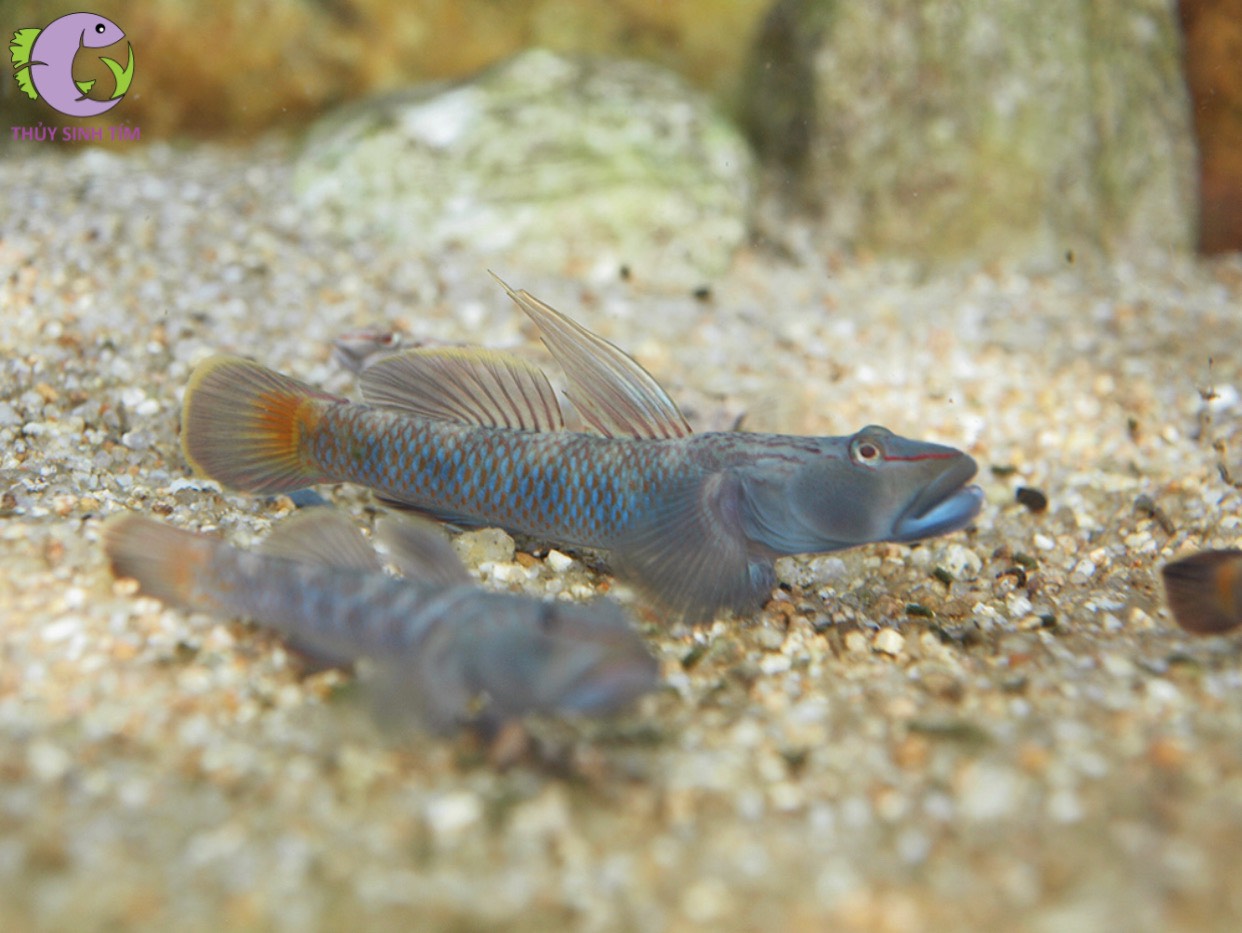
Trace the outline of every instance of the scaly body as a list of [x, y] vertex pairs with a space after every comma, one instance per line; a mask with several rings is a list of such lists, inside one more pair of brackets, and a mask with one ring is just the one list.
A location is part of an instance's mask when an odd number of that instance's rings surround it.
[[614, 546], [635, 515], [643, 512], [661, 488], [695, 474], [692, 452], [684, 441], [606, 438], [583, 433], [541, 433], [480, 427], [427, 420], [361, 405], [324, 406], [306, 436], [306, 458], [319, 472], [316, 482], [352, 482], [369, 487], [387, 499], [468, 524], [484, 523], [562, 543], [606, 548]]
[[282, 492], [322, 482], [357, 482], [402, 505], [455, 522], [495, 525], [560, 543], [608, 548], [619, 572], [680, 613], [701, 618], [721, 609], [745, 610], [758, 603], [773, 585], [773, 559], [780, 555], [828, 551], [875, 541], [910, 541], [963, 527], [977, 514], [983, 496], [965, 484], [977, 470], [971, 457], [949, 447], [906, 439], [874, 425], [845, 438], [737, 433], [693, 435], [671, 400], [639, 365], [612, 346], [526, 294], [511, 291], [567, 373], [571, 399], [597, 433], [563, 431], [562, 414], [542, 373], [517, 359], [489, 351], [417, 350], [382, 358], [360, 372], [366, 405], [335, 398], [245, 360], [220, 356], [196, 370], [185, 397], [182, 444], [193, 466], [233, 488], [254, 492]]
[[109, 521], [104, 539], [116, 575], [137, 578], [143, 591], [172, 604], [224, 616], [248, 616], [273, 629], [321, 661], [340, 665], [366, 658], [375, 663], [386, 715], [416, 719], [436, 731], [447, 731], [474, 717], [479, 698], [486, 697], [482, 715], [497, 721], [530, 712], [597, 713], [615, 709], [656, 684], [656, 664], [615, 605], [551, 603], [506, 593], [491, 593], [474, 586], [441, 537], [416, 525], [390, 526], [386, 541], [411, 571], [425, 579], [393, 577], [383, 572], [374, 554], [345, 518], [317, 508], [286, 521], [259, 552], [242, 551], [211, 537], [183, 531], [130, 514]]

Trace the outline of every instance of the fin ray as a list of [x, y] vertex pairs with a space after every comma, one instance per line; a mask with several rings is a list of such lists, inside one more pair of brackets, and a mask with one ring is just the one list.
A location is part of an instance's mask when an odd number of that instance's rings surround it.
[[651, 515], [640, 520], [613, 550], [612, 560], [620, 577], [638, 581], [654, 598], [691, 621], [704, 621], [724, 609], [740, 611], [758, 607], [776, 581], [770, 561], [754, 560], [749, 553], [740, 518], [740, 480], [729, 473], [713, 473], [685, 482], [671, 490]]
[[328, 568], [347, 569], [368, 572], [382, 571], [382, 564], [374, 550], [351, 521], [340, 513], [328, 508], [313, 508], [295, 514], [278, 524], [260, 546], [259, 551], [265, 555]]
[[388, 355], [365, 367], [358, 378], [367, 402], [429, 419], [532, 431], [560, 431], [564, 426], [561, 410], [546, 376], [533, 364], [508, 354], [477, 348], [423, 348]]
[[692, 432], [680, 410], [654, 378], [635, 360], [615, 346], [523, 290], [515, 291], [494, 273], [490, 273], [535, 324], [542, 340], [564, 371], [570, 388], [570, 398], [585, 420], [605, 436], [629, 436], [645, 438], [673, 438], [687, 436]]
[[405, 576], [418, 580], [449, 585], [473, 582], [466, 568], [438, 527], [428, 521], [405, 516], [390, 516], [381, 520], [377, 528], [377, 538], [386, 548], [391, 558]]
[[123, 513], [106, 518], [102, 530], [104, 548], [113, 576], [119, 578], [131, 578], [137, 581], [142, 594], [156, 598], [170, 605], [190, 609], [208, 608], [195, 598], [199, 573], [211, 559], [219, 542], [216, 538], [187, 531], [132, 513]]
[[240, 357], [217, 355], [201, 363], [192, 374], [184, 396], [181, 427], [183, 453], [193, 469], [233, 489], [254, 493], [283, 493], [310, 486], [326, 479], [303, 452], [303, 437], [313, 430], [325, 402], [337, 403], [342, 400]]

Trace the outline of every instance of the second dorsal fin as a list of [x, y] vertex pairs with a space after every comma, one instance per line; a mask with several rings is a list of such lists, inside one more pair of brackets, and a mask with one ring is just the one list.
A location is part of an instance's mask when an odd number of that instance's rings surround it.
[[515, 291], [496, 275], [490, 273], [537, 326], [542, 340], [564, 371], [569, 385], [570, 398], [585, 420], [604, 435], [650, 438], [677, 438], [692, 433], [682, 413], [653, 377], [627, 354], [523, 290]]
[[260, 546], [260, 551], [266, 555], [296, 562], [343, 569], [378, 572], [383, 568], [377, 554], [350, 520], [340, 513], [326, 507], [314, 507], [297, 513], [280, 523]]
[[561, 410], [546, 376], [532, 363], [504, 353], [478, 348], [434, 348], [412, 350], [388, 355], [365, 367], [359, 377], [364, 398], [370, 403], [435, 420], [532, 431], [558, 431], [564, 427]]

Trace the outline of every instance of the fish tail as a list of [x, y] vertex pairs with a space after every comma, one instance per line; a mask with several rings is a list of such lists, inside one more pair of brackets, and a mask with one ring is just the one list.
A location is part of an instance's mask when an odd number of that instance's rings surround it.
[[104, 549], [114, 577], [136, 579], [142, 594], [156, 598], [170, 605], [193, 609], [207, 608], [198, 596], [201, 577], [214, 555], [218, 543], [216, 539], [176, 528], [132, 513], [126, 513], [108, 518], [103, 527]]
[[334, 403], [342, 400], [245, 359], [223, 355], [210, 358], [196, 368], [185, 391], [181, 423], [183, 453], [193, 469], [233, 489], [253, 493], [282, 494], [327, 480], [311, 459], [304, 441], [315, 431], [326, 401]]
[[1204, 551], [1165, 565], [1162, 572], [1167, 600], [1175, 620], [1183, 629], [1196, 634], [1221, 634], [1242, 626], [1242, 550], [1227, 549]]
[[38, 28], [22, 28], [15, 31], [10, 42], [10, 54], [14, 69], [21, 69], [31, 64], [31, 56], [33, 44], [42, 30]]
[[16, 72], [14, 76], [21, 91], [32, 99], [38, 99], [38, 92], [33, 83], [30, 70], [31, 63], [31, 54], [34, 42], [41, 30], [36, 28], [23, 28], [16, 31], [10, 44], [10, 52], [13, 65]]

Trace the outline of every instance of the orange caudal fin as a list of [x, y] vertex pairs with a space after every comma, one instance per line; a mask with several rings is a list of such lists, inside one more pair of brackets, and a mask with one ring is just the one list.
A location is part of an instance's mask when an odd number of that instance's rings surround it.
[[200, 579], [219, 542], [215, 539], [186, 531], [131, 513], [126, 513], [108, 518], [103, 527], [104, 548], [114, 577], [137, 580], [142, 594], [156, 598], [170, 605], [194, 609], [206, 608], [196, 595], [200, 590]]
[[196, 368], [185, 391], [182, 416], [182, 447], [186, 458], [195, 470], [230, 488], [251, 493], [274, 493], [287, 492], [313, 485], [326, 479], [307, 457], [303, 440], [314, 427], [325, 403], [339, 399], [246, 359], [222, 355], [209, 358]]

